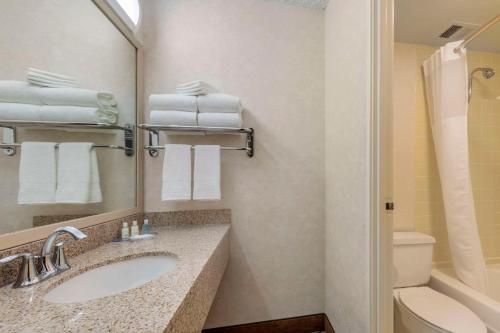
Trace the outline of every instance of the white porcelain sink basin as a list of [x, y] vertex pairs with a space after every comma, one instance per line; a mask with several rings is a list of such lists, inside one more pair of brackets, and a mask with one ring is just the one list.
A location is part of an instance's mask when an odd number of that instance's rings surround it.
[[44, 296], [44, 300], [56, 303], [72, 303], [83, 302], [119, 293], [139, 286], [161, 276], [175, 267], [177, 260], [174, 256], [161, 255], [159, 256], [145, 256], [118, 262], [99, 267], [76, 276], [56, 287]]

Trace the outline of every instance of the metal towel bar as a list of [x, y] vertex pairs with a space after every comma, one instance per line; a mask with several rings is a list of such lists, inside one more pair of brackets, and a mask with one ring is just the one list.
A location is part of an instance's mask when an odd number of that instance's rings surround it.
[[6, 155], [11, 156], [15, 155], [17, 147], [18, 148], [22, 145], [16, 142], [17, 128], [51, 128], [84, 129], [113, 130], [118, 130], [123, 131], [123, 136], [124, 146], [101, 144], [94, 144], [93, 148], [107, 148], [123, 150], [127, 156], [134, 156], [134, 142], [135, 124], [127, 124], [124, 126], [115, 125], [103, 123], [68, 122], [27, 121], [0, 120], [0, 128], [6, 128], [12, 130], [11, 142], [4, 142], [0, 143], [0, 149], [4, 150]]
[[172, 125], [168, 126], [161, 125], [141, 124], [138, 127], [149, 132], [149, 144], [143, 148], [147, 149], [151, 157], [157, 157], [159, 153], [158, 150], [165, 148], [159, 144], [159, 131], [172, 132], [201, 132], [207, 134], [242, 134], [246, 136], [245, 147], [221, 147], [221, 150], [245, 151], [250, 158], [254, 155], [254, 128], [243, 128], [221, 127], [184, 126], [176, 126]]

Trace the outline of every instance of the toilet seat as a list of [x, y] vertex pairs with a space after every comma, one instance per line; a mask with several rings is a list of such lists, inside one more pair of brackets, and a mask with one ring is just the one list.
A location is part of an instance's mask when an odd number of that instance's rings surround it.
[[446, 332], [455, 333], [486, 333], [487, 329], [483, 322], [479, 318], [479, 317], [466, 307], [455, 300], [428, 287], [412, 287], [410, 288], [403, 288], [395, 290], [399, 302], [414, 315], [421, 320], [425, 321], [428, 325], [436, 327]]

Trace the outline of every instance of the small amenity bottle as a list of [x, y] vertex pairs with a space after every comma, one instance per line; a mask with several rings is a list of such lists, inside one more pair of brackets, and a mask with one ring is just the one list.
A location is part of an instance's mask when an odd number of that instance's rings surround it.
[[139, 235], [139, 228], [136, 220], [134, 220], [131, 227], [131, 236], [133, 237]]
[[121, 232], [121, 236], [122, 240], [128, 240], [130, 238], [129, 227], [128, 222], [123, 222]]
[[144, 221], [141, 232], [142, 235], [149, 234], [150, 234], [149, 221], [148, 219], [144, 219]]

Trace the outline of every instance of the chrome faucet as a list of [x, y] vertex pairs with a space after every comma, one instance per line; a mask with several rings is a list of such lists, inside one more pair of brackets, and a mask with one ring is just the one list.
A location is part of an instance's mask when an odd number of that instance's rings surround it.
[[48, 237], [43, 246], [41, 253], [42, 266], [41, 277], [44, 279], [62, 272], [70, 268], [70, 267], [66, 260], [64, 252], [64, 244], [67, 242], [60, 242], [55, 245], [56, 251], [52, 254], [55, 242], [60, 235], [69, 234], [75, 240], [81, 240], [87, 237], [87, 235], [75, 227], [67, 226], [65, 227], [61, 227], [57, 229], [50, 235]]
[[[54, 244], [59, 236], [65, 234], [69, 234], [75, 240], [85, 239], [87, 235], [75, 227], [67, 226], [56, 229], [47, 239], [42, 249], [41, 256], [35, 256], [31, 253], [20, 253], [0, 259], [0, 265], [8, 263], [22, 257], [21, 267], [16, 280], [12, 288], [17, 288], [30, 286], [40, 282], [52, 276], [54, 276], [70, 268], [70, 266], [66, 259], [64, 251], [64, 244], [70, 241], [64, 241]], [[37, 270], [35, 259], [41, 259], [41, 270], [39, 273]]]

